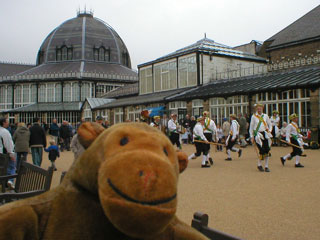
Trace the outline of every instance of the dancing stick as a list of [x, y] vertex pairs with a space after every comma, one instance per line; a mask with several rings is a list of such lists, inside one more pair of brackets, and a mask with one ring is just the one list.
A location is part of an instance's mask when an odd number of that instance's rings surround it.
[[297, 145], [290, 143], [281, 139], [280, 140], [280, 141], [285, 143], [291, 146], [301, 149], [302, 149], [304, 148]]
[[194, 142], [205, 143], [206, 144], [217, 145], [226, 146], [223, 144], [211, 142], [208, 142], [199, 140], [194, 140]]

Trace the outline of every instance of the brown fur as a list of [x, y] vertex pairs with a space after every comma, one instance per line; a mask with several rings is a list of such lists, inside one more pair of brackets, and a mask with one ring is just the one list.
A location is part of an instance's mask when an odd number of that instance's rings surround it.
[[178, 176], [187, 166], [187, 157], [184, 153], [175, 151], [171, 143], [160, 131], [142, 123], [132, 123], [118, 124], [104, 131], [95, 124], [86, 123], [81, 126], [78, 133], [81, 141], [88, 148], [75, 162], [67, 174], [63, 182], [56, 188], [46, 193], [33, 198], [14, 202], [0, 207], [0, 239], [113, 239], [148, 239], [159, 240], [206, 239], [203, 235], [177, 219], [175, 215], [177, 204], [176, 196]]

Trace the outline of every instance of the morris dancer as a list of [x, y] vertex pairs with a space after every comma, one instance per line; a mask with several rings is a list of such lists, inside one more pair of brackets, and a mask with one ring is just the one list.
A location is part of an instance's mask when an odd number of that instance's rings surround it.
[[[252, 115], [251, 120], [249, 132], [250, 134], [252, 144], [256, 144], [259, 150], [260, 155], [258, 159], [258, 170], [262, 172], [264, 171], [266, 172], [270, 172], [268, 165], [272, 141], [271, 139], [272, 137], [271, 130], [272, 132], [272, 126], [271, 122], [269, 118], [266, 114], [263, 114], [263, 111], [264, 105], [260, 104], [255, 104], [256, 113]], [[261, 160], [265, 160], [265, 170], [262, 166]]]
[[178, 124], [176, 120], [177, 118], [177, 114], [173, 113], [172, 115], [171, 113], [171, 118], [168, 122], [168, 126], [169, 136], [170, 140], [173, 145], [176, 144], [179, 149], [181, 149], [180, 139], [179, 139], [180, 137], [178, 129]]
[[238, 136], [239, 134], [239, 127], [240, 127], [237, 121], [236, 120], [236, 116], [235, 114], [231, 114], [230, 116], [231, 122], [231, 126], [230, 131], [228, 137], [226, 141], [226, 147], [228, 156], [229, 157], [224, 160], [228, 161], [232, 161], [231, 155], [231, 151], [236, 152], [238, 153], [238, 157], [240, 157], [242, 153], [242, 150], [239, 149], [234, 147], [235, 144]]
[[303, 139], [307, 139], [300, 132], [300, 130], [298, 124], [299, 117], [298, 115], [294, 113], [295, 114], [290, 115], [289, 119], [291, 120], [291, 123], [287, 126], [286, 131], [286, 140], [287, 142], [295, 145], [301, 147], [301, 148], [296, 147], [292, 145], [293, 151], [289, 154], [285, 155], [285, 156], [280, 158], [281, 162], [283, 166], [288, 158], [293, 158], [295, 155], [296, 159], [295, 166], [297, 168], [303, 168], [304, 166], [300, 163], [300, 159], [303, 152], [303, 148], [302, 150], [304, 144]]
[[154, 121], [150, 123], [150, 126], [154, 127], [160, 130], [161, 130], [160, 121], [160, 116], [155, 116], [153, 117]]
[[[204, 125], [203, 124], [204, 131], [203, 131], [205, 136], [208, 140], [210, 143], [213, 139], [213, 137], [214, 135], [217, 143], [218, 141], [217, 130], [216, 125], [214, 121], [215, 120], [210, 119], [209, 116], [209, 112], [207, 111], [206, 110], [203, 114], [203, 116], [205, 120]], [[209, 154], [210, 150], [210, 144], [206, 144], [205, 146], [207, 149], [207, 157], [210, 162], [211, 165], [213, 165], [213, 159], [211, 158]]]
[[[201, 166], [202, 168], [206, 168], [210, 167], [210, 166], [207, 161], [207, 154], [208, 154], [206, 145], [210, 145], [208, 144], [198, 142], [194, 142], [196, 149], [196, 153], [193, 154], [188, 157], [189, 161], [191, 159], [195, 159], [195, 158], [200, 156], [202, 152], [203, 156], [202, 164]], [[205, 123], [205, 118], [200, 116], [197, 120], [198, 122], [195, 126], [193, 130], [193, 140], [198, 140], [208, 142], [207, 138], [205, 136], [203, 131], [203, 127]]]
[[272, 126], [273, 143], [272, 144], [273, 146], [277, 146], [277, 135], [279, 131], [279, 127], [280, 121], [279, 112], [276, 110], [273, 111], [273, 115], [270, 119]]

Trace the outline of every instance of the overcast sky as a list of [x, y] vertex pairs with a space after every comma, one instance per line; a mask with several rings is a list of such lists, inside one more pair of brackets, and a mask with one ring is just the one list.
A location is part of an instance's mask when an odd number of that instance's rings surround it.
[[150, 61], [193, 43], [204, 37], [204, 33], [211, 39], [217, 42], [231, 46], [237, 46], [255, 40], [264, 41], [284, 28], [311, 10], [319, 4], [319, 0], [178, 0], [52, 0], [0, 0], [0, 61], [19, 62], [35, 64], [37, 51], [47, 35], [55, 28], [66, 20], [75, 17], [78, 8], [84, 9], [85, 4], [87, 9], [93, 9], [95, 17], [102, 19], [113, 27], [124, 41], [130, 53], [133, 68], [142, 63]]

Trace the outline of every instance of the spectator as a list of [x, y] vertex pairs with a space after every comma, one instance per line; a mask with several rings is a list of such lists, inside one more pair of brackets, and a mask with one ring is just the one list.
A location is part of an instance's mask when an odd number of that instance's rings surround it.
[[105, 120], [105, 124], [104, 122], [103, 127], [107, 129], [108, 128], [110, 127], [110, 124], [108, 120]]
[[59, 126], [57, 124], [57, 119], [53, 119], [49, 129], [49, 133], [52, 139], [55, 141], [56, 145], [58, 144], [59, 132]]
[[190, 129], [192, 137], [193, 140], [193, 130], [195, 126], [197, 123], [197, 122], [194, 116], [192, 116], [191, 119], [190, 125]]
[[163, 117], [161, 121], [161, 131], [167, 135], [168, 131], [168, 122], [169, 120], [166, 114], [163, 114]]
[[[284, 121], [282, 124], [282, 128], [280, 130], [280, 139], [284, 141], [286, 141], [286, 128], [288, 124], [286, 124], [288, 123]], [[282, 142], [279, 143], [281, 143], [280, 146], [287, 146], [287, 144]]]
[[188, 143], [192, 142], [192, 135], [190, 127], [191, 123], [190, 115], [188, 114], [186, 114], [185, 119], [183, 121], [182, 125], [186, 130], [186, 131], [188, 138]]
[[240, 143], [241, 147], [246, 147], [247, 145], [247, 143], [245, 139], [246, 139], [246, 136], [248, 125], [246, 118], [240, 113], [239, 116], [239, 123], [240, 127], [239, 131]]
[[[217, 133], [218, 143], [222, 144], [220, 143], [222, 143], [223, 134], [223, 131], [221, 127], [221, 124], [217, 123]], [[218, 145], [217, 146], [217, 150], [219, 151], [223, 151], [223, 147], [222, 145]]]
[[18, 122], [18, 127], [13, 136], [13, 140], [15, 144], [15, 150], [17, 154], [17, 158], [16, 167], [17, 171], [19, 170], [21, 163], [21, 159], [24, 159], [22, 160], [27, 161], [28, 150], [29, 150], [30, 133], [29, 129], [26, 126], [24, 122], [20, 122], [19, 124]]
[[[11, 175], [15, 174], [16, 167], [15, 166], [16, 158], [15, 160], [14, 146], [10, 132], [6, 129], [9, 127], [9, 122], [7, 118], [0, 118], [0, 155], [9, 154], [9, 162], [7, 170], [7, 175]], [[14, 184], [13, 179], [9, 179], [7, 185], [8, 183], [9, 188], [13, 189], [14, 188]]]
[[48, 128], [49, 130], [48, 124], [44, 122], [43, 121], [41, 125], [47, 135], [48, 132]]
[[54, 140], [50, 140], [50, 146], [48, 148], [44, 149], [44, 150], [50, 154], [48, 154], [48, 158], [51, 162], [51, 165], [54, 169], [54, 171], [58, 171], [57, 170], [55, 163], [55, 160], [59, 157], [60, 157], [59, 149], [57, 145], [55, 145], [55, 141]]
[[104, 120], [102, 116], [97, 116], [96, 119], [96, 123], [101, 124], [99, 125], [103, 125], [103, 122]]
[[85, 151], [84, 147], [80, 144], [78, 137], [78, 134], [75, 134], [72, 139], [71, 144], [71, 149], [74, 154], [74, 159], [76, 159]]
[[33, 121], [33, 124], [31, 128], [30, 126], [30, 140], [29, 144], [31, 148], [31, 151], [33, 163], [34, 165], [41, 166], [42, 161], [43, 149], [44, 148], [45, 148], [47, 144], [46, 139], [46, 135], [44, 130], [40, 125], [40, 119], [37, 117], [35, 117]]
[[70, 143], [71, 133], [68, 122], [64, 120], [60, 128], [59, 135], [62, 140], [61, 153], [65, 148], [68, 151], [70, 151]]
[[223, 138], [225, 142], [227, 137], [228, 137], [230, 129], [230, 123], [229, 123], [227, 118], [224, 118], [223, 121], [224, 121], [222, 126], [223, 134]]

